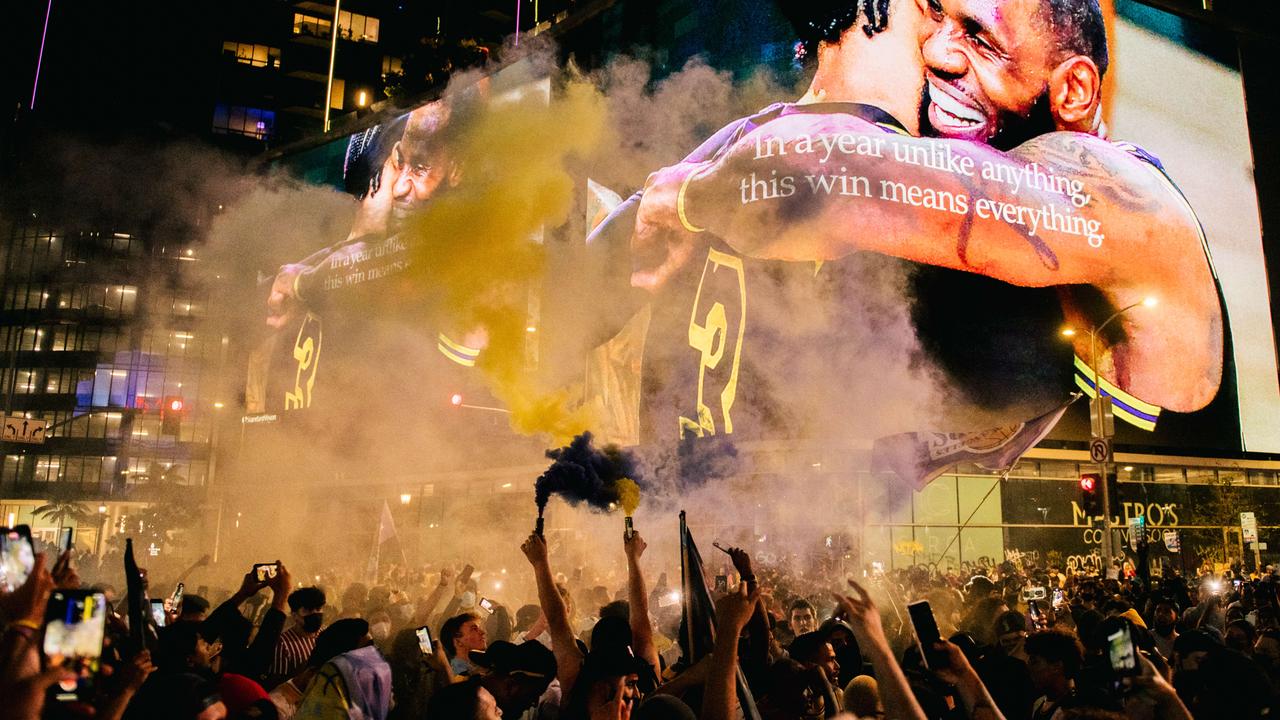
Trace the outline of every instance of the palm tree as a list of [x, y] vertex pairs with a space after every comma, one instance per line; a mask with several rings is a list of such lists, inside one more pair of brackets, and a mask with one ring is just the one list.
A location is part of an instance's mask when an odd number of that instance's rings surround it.
[[67, 520], [76, 520], [79, 524], [93, 517], [92, 511], [63, 488], [58, 488], [46, 503], [33, 510], [33, 515], [57, 522], [59, 534]]

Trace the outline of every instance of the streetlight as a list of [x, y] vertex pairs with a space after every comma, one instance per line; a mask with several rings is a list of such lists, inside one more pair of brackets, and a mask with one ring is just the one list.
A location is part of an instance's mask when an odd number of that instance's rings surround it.
[[407, 493], [400, 494], [400, 501], [402, 505], [408, 505], [411, 501], [411, 494]]
[[[1114, 312], [1099, 325], [1092, 327], [1088, 330], [1090, 338], [1090, 366], [1094, 395], [1091, 401], [1091, 424], [1096, 431], [1096, 437], [1103, 437], [1105, 433], [1103, 406], [1103, 392], [1100, 386], [1096, 352], [1097, 335], [1112, 322], [1125, 313], [1139, 306], [1154, 308], [1158, 303], [1156, 296], [1149, 296], [1140, 301], [1126, 306]], [[1105, 563], [1102, 569], [1104, 576], [1112, 561], [1113, 545], [1111, 518], [1110, 485], [1108, 474], [1108, 463], [1105, 457], [1097, 463], [1102, 483], [1103, 526], [1102, 547]], [[1061, 331], [1062, 336], [1070, 338], [1074, 337], [1077, 331], [1068, 326]]]

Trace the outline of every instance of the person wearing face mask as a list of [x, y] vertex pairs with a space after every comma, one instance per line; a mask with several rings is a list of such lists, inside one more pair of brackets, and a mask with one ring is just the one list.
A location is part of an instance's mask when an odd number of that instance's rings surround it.
[[313, 651], [324, 621], [325, 594], [320, 588], [306, 587], [297, 590], [288, 595], [287, 602], [290, 609], [291, 626], [281, 634], [275, 646], [272, 661], [264, 684], [269, 689], [291, 677], [302, 668]]
[[391, 629], [392, 625], [390, 615], [385, 611], [378, 611], [371, 614], [369, 618], [370, 628], [370, 633], [373, 638], [375, 643], [381, 647], [388, 644], [391, 634]]

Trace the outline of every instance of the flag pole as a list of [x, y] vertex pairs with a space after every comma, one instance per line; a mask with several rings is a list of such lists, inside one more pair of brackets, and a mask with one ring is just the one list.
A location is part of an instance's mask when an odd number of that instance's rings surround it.
[[[688, 573], [688, 552], [687, 541], [688, 537], [686, 512], [682, 509], [679, 514], [680, 536], [681, 601], [682, 605], [682, 623], [685, 633], [686, 647], [691, 654], [694, 648], [692, 623], [689, 608], [691, 589]], [[694, 661], [690, 657], [689, 662]]]
[[962, 531], [967, 528], [969, 523], [991, 494], [1000, 485], [1001, 481], [1006, 480], [1010, 470], [1004, 470], [1000, 475], [980, 501], [976, 504], [974, 509], [958, 529], [955, 535], [943, 551], [939, 556], [939, 560], [943, 559], [959, 537]]

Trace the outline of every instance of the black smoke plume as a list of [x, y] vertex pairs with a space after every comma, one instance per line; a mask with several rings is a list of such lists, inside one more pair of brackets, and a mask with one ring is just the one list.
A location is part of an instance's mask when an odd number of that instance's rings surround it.
[[592, 433], [585, 431], [564, 448], [548, 450], [546, 454], [553, 462], [535, 483], [535, 499], [539, 514], [539, 529], [547, 503], [552, 495], [559, 495], [571, 505], [576, 506], [584, 503], [594, 510], [608, 512], [619, 500], [618, 481], [626, 477], [634, 481], [644, 490], [645, 485], [637, 470], [635, 459], [629, 452], [615, 445], [609, 445], [599, 449], [592, 446]]

